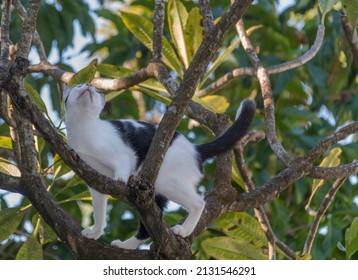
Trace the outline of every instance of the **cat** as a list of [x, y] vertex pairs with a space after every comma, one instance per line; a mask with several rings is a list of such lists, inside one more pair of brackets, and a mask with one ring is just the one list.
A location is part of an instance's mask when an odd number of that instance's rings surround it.
[[[158, 125], [132, 120], [101, 120], [99, 116], [105, 104], [105, 97], [89, 84], [81, 84], [74, 87], [66, 86], [63, 95], [65, 106], [65, 121], [67, 132], [67, 139], [68, 143], [88, 165], [104, 175], [116, 180], [121, 180], [127, 183], [130, 176], [138, 174]], [[176, 225], [172, 229], [173, 233], [185, 237], [192, 233], [199, 220], [205, 205], [203, 197], [197, 193], [195, 189], [203, 175], [203, 164], [206, 160], [231, 149], [246, 133], [255, 115], [256, 105], [253, 100], [244, 100], [237, 112], [236, 120], [233, 124], [224, 134], [213, 141], [202, 145], [193, 144], [177, 131], [174, 135], [169, 148], [165, 156], [156, 180], [154, 184], [157, 204], [162, 211], [166, 206], [168, 200], [176, 202], [187, 210], [188, 215], [183, 224]], [[97, 239], [101, 236], [106, 225], [106, 209], [108, 196], [89, 187], [92, 198], [94, 222], [94, 226], [83, 230], [82, 234], [88, 238]], [[119, 240], [112, 241], [111, 245], [127, 249], [135, 249], [149, 238], [148, 232], [140, 221], [138, 232], [136, 235], [123, 242]]]

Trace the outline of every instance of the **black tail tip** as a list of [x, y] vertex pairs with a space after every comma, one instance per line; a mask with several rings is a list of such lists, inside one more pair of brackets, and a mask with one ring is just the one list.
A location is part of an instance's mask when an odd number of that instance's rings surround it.
[[238, 119], [241, 116], [249, 116], [253, 117], [255, 115], [256, 109], [256, 105], [255, 101], [248, 99], [244, 99], [246, 100], [243, 100], [238, 110], [237, 109], [236, 118], [234, 119]]

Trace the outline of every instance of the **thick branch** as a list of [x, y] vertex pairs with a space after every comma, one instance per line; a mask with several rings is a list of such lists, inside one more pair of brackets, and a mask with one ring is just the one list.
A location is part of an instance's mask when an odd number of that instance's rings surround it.
[[203, 22], [204, 28], [206, 33], [210, 32], [214, 26], [214, 21], [212, 12], [209, 0], [201, 0], [199, 1], [201, 13], [203, 17]]
[[22, 177], [21, 185], [23, 186], [24, 194], [30, 201], [35, 208], [37, 209], [48, 225], [52, 227], [60, 239], [66, 243], [73, 252], [77, 258], [82, 259], [149, 259], [153, 258], [150, 251], [131, 250], [131, 251], [119, 249], [84, 237], [78, 227], [55, 202], [42, 184], [41, 179], [37, 176], [25, 176]]
[[1, 29], [1, 61], [9, 59], [10, 51], [9, 49], [11, 44], [12, 44], [10, 40], [9, 33], [10, 22], [11, 16], [11, 0], [4, 0], [2, 4], [2, 8]]
[[13, 176], [5, 174], [1, 172], [0, 173], [0, 189], [1, 189], [14, 193], [18, 193], [22, 194], [23, 193], [23, 189], [20, 185], [20, 178], [18, 177]]
[[220, 46], [223, 39], [237, 21], [242, 15], [252, 1], [239, 1], [237, 0], [223, 16], [217, 25], [213, 28], [212, 32], [206, 34], [200, 47], [195, 55], [184, 76], [183, 80], [176, 93], [156, 132], [140, 173], [140, 176], [147, 178], [150, 182], [154, 182], [157, 175], [167, 149], [175, 131], [193, 96], [197, 85], [201, 76], [205, 70], [209, 62]]
[[[47, 59], [44, 47], [39, 34], [37, 30], [35, 29], [33, 36], [33, 41], [35, 45], [39, 55], [39, 56], [42, 62], [43, 61], [47, 60]], [[13, 0], [13, 4], [17, 12], [23, 21], [27, 16], [27, 14], [26, 10], [22, 4], [20, 0]]]
[[29, 3], [29, 9], [28, 7], [27, 15], [23, 22], [20, 40], [18, 44], [18, 54], [17, 52], [18, 57], [27, 58], [30, 50], [33, 36], [34, 32], [36, 28], [36, 21], [37, 15], [39, 10], [40, 0], [30, 0]]
[[154, 22], [153, 43], [153, 59], [156, 61], [162, 61], [162, 41], [164, 25], [165, 7], [165, 5], [164, 0], [155, 0], [155, 5]]

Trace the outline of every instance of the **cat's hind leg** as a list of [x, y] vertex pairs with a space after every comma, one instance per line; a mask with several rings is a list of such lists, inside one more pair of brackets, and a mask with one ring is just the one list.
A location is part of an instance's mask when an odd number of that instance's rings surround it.
[[[115, 240], [111, 242], [111, 245], [115, 246], [120, 248], [133, 250], [136, 249], [142, 244], [150, 237], [149, 234], [144, 225], [140, 219], [140, 222], [138, 230], [136, 235], [124, 241], [119, 240]], [[162, 214], [165, 207], [166, 207], [168, 201], [165, 196], [160, 195], [156, 195], [155, 198], [156, 203], [160, 209]]]
[[173, 227], [172, 229], [173, 233], [174, 233], [183, 237], [185, 237], [191, 234], [195, 228], [198, 222], [205, 207], [205, 202], [203, 198], [198, 194], [197, 193], [194, 193], [190, 194], [190, 199], [186, 199], [181, 197], [181, 196], [176, 197], [175, 202], [179, 204], [185, 208], [188, 212], [188, 215], [183, 224], [179, 224]]

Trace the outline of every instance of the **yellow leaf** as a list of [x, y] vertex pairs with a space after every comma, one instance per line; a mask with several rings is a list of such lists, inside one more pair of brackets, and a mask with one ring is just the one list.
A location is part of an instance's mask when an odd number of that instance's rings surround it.
[[193, 97], [193, 101], [197, 102], [205, 108], [215, 113], [224, 113], [230, 105], [230, 104], [225, 97], [217, 95], [209, 95], [211, 96], [206, 96], [201, 98], [195, 97]]

